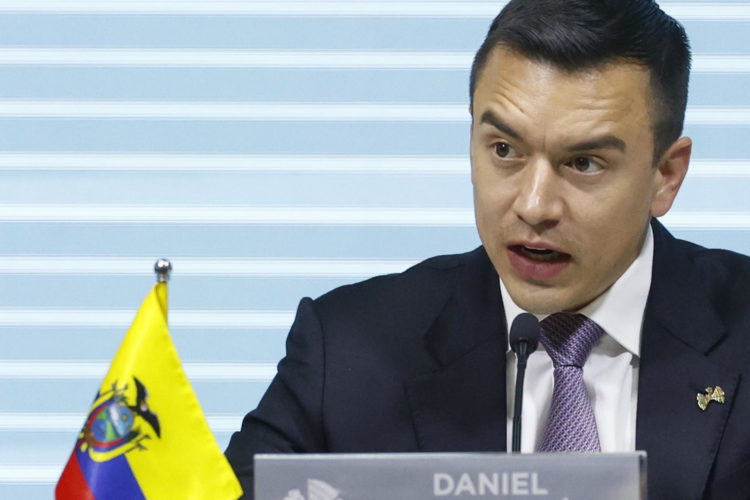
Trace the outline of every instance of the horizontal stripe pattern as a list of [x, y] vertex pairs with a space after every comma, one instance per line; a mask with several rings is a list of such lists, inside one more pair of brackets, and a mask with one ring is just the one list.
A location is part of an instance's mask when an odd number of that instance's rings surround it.
[[690, 125], [746, 125], [750, 124], [750, 107], [743, 106], [729, 107], [693, 106], [688, 106], [685, 117], [685, 124]]
[[60, 476], [65, 464], [40, 465], [14, 464], [0, 464], [0, 484], [55, 484]]
[[707, 178], [745, 178], [750, 177], [750, 159], [692, 159], [689, 166], [688, 178], [698, 177]]
[[425, 155], [403, 156], [373, 155], [253, 155], [231, 154], [159, 154], [72, 152], [0, 151], [0, 170], [113, 171], [151, 172], [158, 171], [240, 172], [304, 173], [330, 173], [345, 174], [349, 173], [388, 174], [456, 174], [467, 175], [470, 167], [468, 156], [437, 156]]
[[474, 225], [473, 210], [393, 208], [319, 207], [278, 207], [178, 205], [84, 205], [60, 204], [0, 204], [0, 221], [50, 222], [131, 223], [207, 224], [218, 223], [225, 224], [320, 225], [431, 226], [452, 227]]
[[[337, 51], [303, 50], [252, 50], [230, 49], [220, 50], [198, 49], [128, 49], [29, 47], [0, 47], [0, 65], [42, 66], [47, 65], [114, 67], [136, 67], [225, 68], [372, 69], [441, 70], [469, 71], [475, 54], [471, 51], [377, 51], [359, 50]], [[738, 54], [694, 54], [692, 68], [693, 73], [750, 73], [750, 56]]]
[[[256, 1], [210, 1], [184, 0], [180, 2], [160, 1], [149, 2], [140, 0], [127, 1], [115, 0], [100, 2], [81, 0], [54, 1], [46, 0], [7, 0], [0, 3], [0, 12], [85, 13], [175, 15], [181, 14], [279, 16], [316, 16], [337, 17], [341, 16], [396, 17], [440, 17], [463, 18], [487, 18], [496, 15], [506, 2], [428, 2], [390, 2], [362, 1], [355, 2], [327, 1], [315, 2], [293, 1], [266, 2]], [[659, 4], [668, 14], [683, 20], [750, 20], [750, 5], [743, 2], [674, 2], [664, 1]]]
[[[403, 271], [417, 261], [394, 260], [340, 259], [232, 259], [190, 258], [170, 257], [174, 269], [179, 268], [179, 276], [250, 277], [298, 277], [357, 278]], [[151, 273], [153, 259], [143, 258], [52, 256], [48, 257], [34, 256], [0, 256], [0, 273], [28, 274], [121, 275], [137, 276]]]
[[[175, 279], [170, 324], [186, 356], [185, 370], [200, 394], [208, 422], [220, 443], [239, 428], [244, 410], [250, 410], [275, 372], [298, 296], [315, 296], [340, 283], [403, 270], [428, 255], [445, 252], [446, 235], [476, 235], [468, 182], [470, 165], [464, 142], [449, 142], [468, 121], [465, 83], [481, 34], [505, 1], [424, 1], [0, 0], [6, 31], [0, 49], [0, 68], [11, 83], [0, 96], [0, 117], [7, 133], [0, 146], [0, 224], [7, 232], [0, 260], [0, 275], [10, 284], [7, 307], [0, 307], [0, 334], [6, 340], [26, 336], [0, 359], [0, 380], [13, 392], [0, 418], [6, 464], [0, 464], [0, 497], [49, 498], [83, 419], [70, 398], [88, 402], [80, 387], [100, 381], [110, 364], [107, 357], [136, 314], [139, 282], [151, 282], [153, 262], [165, 249], [174, 266]], [[750, 159], [739, 138], [750, 123], [750, 107], [739, 90], [750, 73], [750, 54], [742, 34], [750, 17], [750, 2], [664, 2], [659, 5], [686, 24], [695, 49], [688, 126], [699, 126], [694, 158], [679, 209], [661, 219], [668, 227], [711, 246], [741, 245], [750, 227], [750, 212], [737, 197], [750, 175]], [[273, 25], [272, 35], [241, 33], [245, 22]], [[249, 388], [242, 402], [232, 401], [228, 386]], [[466, 198], [445, 198], [460, 181], [466, 189]], [[367, 147], [341, 130], [366, 134]], [[719, 204], [703, 203], [701, 196], [718, 197], [730, 188]], [[258, 196], [288, 186], [290, 196]], [[439, 36], [456, 19], [455, 37]], [[427, 95], [420, 91], [434, 79], [440, 82]], [[174, 185], [166, 197], [152, 186]], [[338, 237], [357, 239], [340, 246]], [[22, 396], [39, 390], [32, 402]], [[326, 243], [312, 242], [321, 233]], [[294, 88], [295, 79], [308, 85]]]
[[[68, 172], [87, 171], [159, 172], [164, 171], [199, 172], [317, 173], [410, 175], [416, 174], [468, 176], [470, 169], [469, 155], [455, 156], [438, 156], [422, 155], [404, 156], [370, 155], [349, 156], [343, 155], [253, 155], [231, 154], [147, 154], [72, 152], [0, 151], [0, 170], [44, 170]], [[704, 159], [696, 158], [690, 161], [689, 176], [723, 178], [750, 177], [750, 159]]]
[[324, 103], [304, 102], [193, 101], [87, 100], [83, 101], [69, 100], [6, 100], [0, 100], [0, 118], [45, 118], [90, 119], [223, 120], [262, 121], [410, 121], [465, 122], [469, 120], [469, 113], [466, 105], [449, 103], [382, 103], [360, 102], [347, 103], [333, 102]]
[[330, 1], [311, 2], [307, 1], [205, 1], [187, 0], [178, 2], [168, 1], [158, 1], [150, 2], [139, 0], [130, 1], [114, 0], [103, 2], [72, 0], [58, 2], [41, 0], [32, 0], [28, 2], [7, 0], [0, 3], [0, 12], [61, 12], [122, 14], [223, 15], [281, 16], [314, 16], [337, 17], [341, 16], [420, 17], [457, 17], [480, 18], [495, 15], [505, 2], [418, 2]]
[[[118, 327], [127, 328], [135, 317], [135, 310], [123, 309], [88, 309], [80, 308], [0, 307], [0, 326], [73, 327]], [[289, 329], [294, 318], [294, 311], [288, 310], [229, 310], [211, 309], [201, 310], [169, 309], [169, 327], [178, 328], [201, 328], [255, 330], [276, 329]]]
[[[289, 207], [216, 206], [136, 205], [103, 205], [5, 204], [0, 206], [0, 221], [90, 223], [190, 224], [214, 224], [310, 225], [405, 226], [466, 227], [474, 225], [474, 209], [405, 208]], [[704, 211], [676, 212], [672, 211], [660, 219], [669, 227], [689, 229], [750, 229], [750, 212], [738, 211]]]
[[0, 49], [0, 65], [54, 65], [87, 66], [166, 67], [221, 68], [312, 68], [331, 69], [335, 68], [362, 69], [434, 69], [467, 71], [473, 61], [473, 52], [421, 51], [339, 51], [249, 50], [166, 49], [37, 48], [21, 48], [8, 47]]
[[750, 212], [681, 212], [671, 211], [659, 219], [669, 228], [676, 229], [724, 230], [728, 229], [741, 230], [746, 230], [750, 229]]
[[[56, 360], [0, 360], [0, 379], [46, 379], [59, 380], [63, 379], [76, 380], [100, 380], [104, 378], [110, 365], [110, 361]], [[232, 363], [184, 362], [183, 367], [188, 378], [193, 381], [219, 381], [224, 380], [269, 382], [276, 373], [276, 363]]]
[[[364, 122], [368, 121], [429, 122], [470, 122], [470, 116], [466, 104], [442, 103], [333, 102], [323, 103], [302, 102], [194, 101], [88, 100], [18, 100], [6, 99], [0, 101], [0, 118], [118, 119], [165, 120], [319, 121], [347, 121]], [[750, 125], [750, 106], [723, 107], [703, 106], [688, 106], [684, 123], [691, 125]]]

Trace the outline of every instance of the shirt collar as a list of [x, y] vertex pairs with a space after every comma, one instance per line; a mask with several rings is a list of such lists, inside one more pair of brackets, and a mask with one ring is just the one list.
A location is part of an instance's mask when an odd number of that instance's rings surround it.
[[[592, 302], [577, 312], [585, 315], [601, 326], [608, 335], [624, 348], [636, 356], [640, 356], [640, 342], [642, 323], [651, 282], [654, 245], [652, 229], [649, 225], [644, 243], [638, 256], [612, 286]], [[524, 312], [511, 298], [501, 278], [500, 284], [504, 310], [508, 325], [512, 324], [512, 319]], [[539, 321], [548, 315], [536, 315]]]

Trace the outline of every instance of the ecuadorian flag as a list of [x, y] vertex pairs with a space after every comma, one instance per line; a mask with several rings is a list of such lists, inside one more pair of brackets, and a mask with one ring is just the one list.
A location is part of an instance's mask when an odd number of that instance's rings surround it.
[[239, 483], [208, 427], [197, 399], [183, 370], [167, 328], [167, 283], [158, 283], [146, 298], [116, 355], [91, 407], [74, 449], [56, 487], [56, 499], [129, 499], [237, 499], [242, 493]]

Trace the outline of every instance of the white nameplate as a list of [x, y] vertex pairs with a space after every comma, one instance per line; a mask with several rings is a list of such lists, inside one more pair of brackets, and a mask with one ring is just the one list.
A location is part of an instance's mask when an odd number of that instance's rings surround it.
[[427, 500], [461, 498], [493, 499], [616, 500], [646, 499], [645, 478], [646, 453], [572, 454], [437, 453], [339, 454], [268, 454], [255, 456], [255, 500], [375, 500], [394, 499]]

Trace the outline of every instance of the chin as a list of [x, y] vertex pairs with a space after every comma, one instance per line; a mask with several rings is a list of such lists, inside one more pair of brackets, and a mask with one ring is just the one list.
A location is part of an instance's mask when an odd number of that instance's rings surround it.
[[559, 301], [549, 298], [535, 297], [533, 292], [527, 296], [518, 299], [508, 290], [515, 303], [524, 310], [533, 314], [550, 314], [564, 310]]
[[510, 286], [508, 292], [515, 303], [524, 310], [534, 314], [551, 314], [564, 311], [573, 311], [579, 309], [572, 300], [556, 291], [540, 288], [538, 289], [524, 290], [520, 293], [515, 293]]
[[565, 310], [552, 305], [546, 304], [541, 305], [537, 304], [532, 304], [526, 305], [518, 304], [523, 310], [536, 315], [546, 315], [553, 314]]

